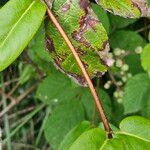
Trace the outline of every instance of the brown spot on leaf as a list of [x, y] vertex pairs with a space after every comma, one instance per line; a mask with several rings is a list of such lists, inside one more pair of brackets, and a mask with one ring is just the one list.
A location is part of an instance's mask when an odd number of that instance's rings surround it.
[[46, 36], [45, 42], [46, 48], [47, 51], [51, 53], [53, 51], [55, 51], [55, 47], [54, 46], [53, 41], [50, 37]]
[[61, 7], [62, 12], [66, 12], [70, 9], [71, 1], [67, 2], [62, 6], [62, 9]]
[[148, 16], [148, 6], [146, 1], [144, 0], [132, 0], [133, 3], [135, 7], [137, 7], [141, 12], [141, 16]]
[[86, 11], [87, 11], [87, 10], [89, 6], [90, 5], [89, 0], [80, 0], [79, 3], [80, 7]]

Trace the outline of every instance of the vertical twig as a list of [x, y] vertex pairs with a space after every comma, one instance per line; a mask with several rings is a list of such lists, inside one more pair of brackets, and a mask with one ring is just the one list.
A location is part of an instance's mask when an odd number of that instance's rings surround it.
[[[6, 137], [9, 137], [10, 131], [9, 123], [8, 116], [6, 113], [4, 116], [4, 123], [5, 129]], [[7, 100], [4, 94], [2, 94], [2, 96], [3, 108], [6, 108], [7, 106]], [[11, 138], [8, 138], [8, 140], [6, 144], [7, 145], [7, 149], [10, 150], [11, 150]], [[3, 74], [1, 74], [1, 78], [2, 86], [3, 91], [5, 92], [5, 88], [4, 84], [3, 80], [4, 82], [3, 78]]]
[[51, 10], [50, 9], [49, 5], [46, 0], [43, 1], [46, 3], [47, 7], [47, 11], [48, 15], [59, 32], [63, 38], [70, 49], [73, 55], [76, 60], [78, 65], [82, 72], [88, 85], [92, 95], [94, 99], [95, 104], [97, 107], [99, 114], [104, 126], [105, 130], [107, 133], [108, 138], [112, 138], [112, 131], [109, 125], [109, 123], [104, 112], [104, 111], [101, 101], [100, 101], [97, 93], [87, 72], [80, 58], [73, 45], [59, 23], [56, 18], [53, 14]]

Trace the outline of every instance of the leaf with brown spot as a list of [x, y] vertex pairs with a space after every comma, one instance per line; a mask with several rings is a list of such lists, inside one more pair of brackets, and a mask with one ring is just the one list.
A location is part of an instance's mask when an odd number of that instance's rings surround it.
[[95, 0], [97, 3], [98, 4], [100, 5], [106, 10], [117, 15], [128, 18], [132, 18], [147, 17], [148, 15], [148, 9], [147, 0]]
[[[88, 0], [55, 0], [53, 4], [53, 8], [52, 9], [59, 22], [71, 41], [80, 57], [84, 65], [87, 70], [90, 77], [92, 78], [96, 76], [100, 76], [107, 71], [108, 62], [107, 62], [109, 47], [107, 34], [104, 28], [95, 15], [91, 8]], [[61, 72], [65, 73], [70, 77], [74, 79], [81, 85], [86, 85], [84, 78], [70, 50], [63, 39], [60, 35], [57, 30], [54, 26], [52, 22], [46, 20], [46, 29], [47, 33], [46, 42], [47, 47], [53, 59], [55, 65]], [[103, 55], [100, 53], [103, 52]]]

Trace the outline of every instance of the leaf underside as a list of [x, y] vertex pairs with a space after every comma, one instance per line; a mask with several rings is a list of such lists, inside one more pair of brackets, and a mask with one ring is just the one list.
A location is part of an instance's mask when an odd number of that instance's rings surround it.
[[[74, 46], [91, 78], [97, 76], [101, 76], [107, 70], [108, 62], [108, 55], [109, 47], [107, 34], [104, 28], [95, 15], [90, 6], [89, 1], [85, 0], [71, 0], [73, 1], [67, 0], [55, 0], [53, 4], [53, 11], [59, 22], [68, 36]], [[60, 35], [57, 30], [50, 21], [46, 21], [46, 29], [47, 33], [46, 40], [46, 46], [52, 57], [53, 61], [55, 65], [61, 72], [65, 73], [76, 81], [81, 85], [87, 85], [82, 74], [70, 50]]]

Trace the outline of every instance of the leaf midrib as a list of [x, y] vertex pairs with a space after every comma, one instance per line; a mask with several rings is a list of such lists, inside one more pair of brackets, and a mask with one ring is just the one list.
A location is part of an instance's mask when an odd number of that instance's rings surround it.
[[6, 41], [9, 37], [16, 27], [20, 22], [24, 16], [25, 16], [35, 3], [35, 1], [33, 1], [26, 10], [20, 17], [17, 22], [13, 25], [11, 29], [7, 34], [7, 35], [4, 39], [0, 45], [0, 48], [2, 48]]

